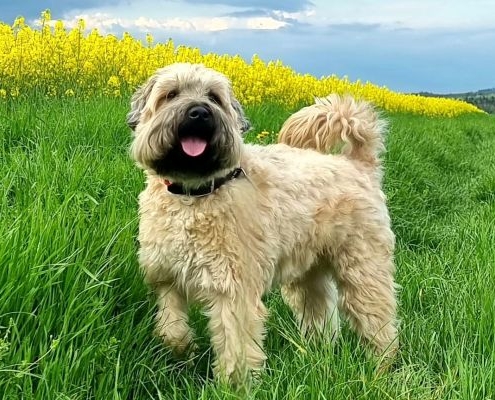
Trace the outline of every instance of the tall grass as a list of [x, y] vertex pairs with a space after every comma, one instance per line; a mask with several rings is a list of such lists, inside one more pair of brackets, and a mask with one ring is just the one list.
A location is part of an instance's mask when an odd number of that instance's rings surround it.
[[[143, 185], [142, 175], [126, 155], [131, 136], [124, 122], [128, 100], [102, 98], [49, 100], [40, 97], [0, 103], [0, 206], [0, 398], [6, 399], [236, 399], [236, 393], [211, 381], [211, 355], [204, 318], [196, 307], [191, 312], [200, 350], [192, 363], [174, 359], [152, 334], [154, 304], [139, 274], [136, 258], [137, 196]], [[301, 339], [290, 314], [276, 292], [266, 299], [270, 312], [266, 349], [268, 356], [267, 369], [251, 393], [258, 399], [493, 399], [495, 384], [495, 290], [495, 226], [495, 119], [482, 115], [468, 115], [454, 119], [391, 114], [391, 127], [387, 145], [385, 186], [397, 239], [397, 279], [400, 284], [401, 350], [396, 363], [390, 372], [377, 376], [356, 337], [346, 329], [334, 349]], [[247, 109], [256, 128], [247, 140], [256, 140], [257, 131], [276, 132], [289, 110], [266, 105]], [[272, 133], [262, 140], [273, 141]]]

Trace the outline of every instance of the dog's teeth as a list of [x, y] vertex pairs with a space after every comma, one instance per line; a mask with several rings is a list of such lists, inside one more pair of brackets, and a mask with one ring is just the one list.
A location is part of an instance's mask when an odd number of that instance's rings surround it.
[[199, 138], [195, 137], [191, 137], [189, 138], [185, 138], [180, 141], [183, 151], [188, 155], [192, 157], [195, 157], [201, 155], [205, 150], [207, 143], [204, 139]]

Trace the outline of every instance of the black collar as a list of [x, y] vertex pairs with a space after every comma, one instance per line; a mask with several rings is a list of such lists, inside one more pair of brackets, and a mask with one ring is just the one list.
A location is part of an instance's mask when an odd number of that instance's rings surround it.
[[185, 189], [183, 185], [179, 183], [173, 183], [166, 181], [164, 181], [168, 191], [171, 193], [179, 195], [184, 195], [194, 197], [203, 197], [213, 193], [217, 189], [227, 182], [234, 179], [238, 178], [241, 174], [245, 176], [245, 171], [241, 168], [236, 168], [223, 177], [218, 178], [208, 181], [208, 183], [195, 189]]

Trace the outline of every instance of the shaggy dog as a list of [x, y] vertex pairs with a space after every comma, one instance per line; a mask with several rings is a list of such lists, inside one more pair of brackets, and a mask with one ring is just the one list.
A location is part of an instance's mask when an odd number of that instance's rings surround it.
[[[127, 122], [134, 132], [130, 155], [146, 173], [147, 186], [140, 195], [139, 260], [145, 280], [157, 296], [156, 333], [179, 354], [192, 345], [193, 335], [187, 321], [188, 304], [193, 301], [200, 302], [206, 309], [215, 357], [214, 373], [219, 377], [241, 384], [250, 372], [261, 369], [266, 357], [262, 347], [267, 312], [261, 297], [273, 287], [280, 284], [283, 297], [294, 313], [304, 335], [322, 333], [331, 338], [339, 334], [338, 308], [356, 332], [370, 344], [375, 354], [391, 358], [397, 347], [396, 308], [393, 255], [394, 241], [384, 195], [380, 188], [381, 175], [379, 153], [383, 149], [382, 134], [386, 126], [369, 104], [335, 96], [317, 100], [317, 104], [302, 109], [287, 120], [280, 133], [280, 144], [265, 146], [243, 144], [242, 135], [249, 125], [226, 77], [201, 65], [183, 63], [170, 65], [157, 71], [133, 96]], [[340, 148], [339, 155], [327, 154]]]

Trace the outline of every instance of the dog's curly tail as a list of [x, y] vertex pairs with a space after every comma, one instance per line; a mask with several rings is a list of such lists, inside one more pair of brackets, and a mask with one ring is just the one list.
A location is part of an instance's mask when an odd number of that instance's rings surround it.
[[351, 96], [341, 96], [333, 94], [325, 98], [315, 98], [315, 104], [303, 108], [289, 117], [282, 126], [278, 139], [279, 143], [284, 143], [290, 146], [305, 149], [314, 149], [323, 153], [333, 153], [338, 152], [345, 155], [351, 159], [359, 160], [377, 167], [380, 162], [379, 155], [384, 149], [383, 137], [387, 126], [386, 121], [380, 117], [378, 112], [374, 109], [370, 103], [363, 101], [357, 101]]

